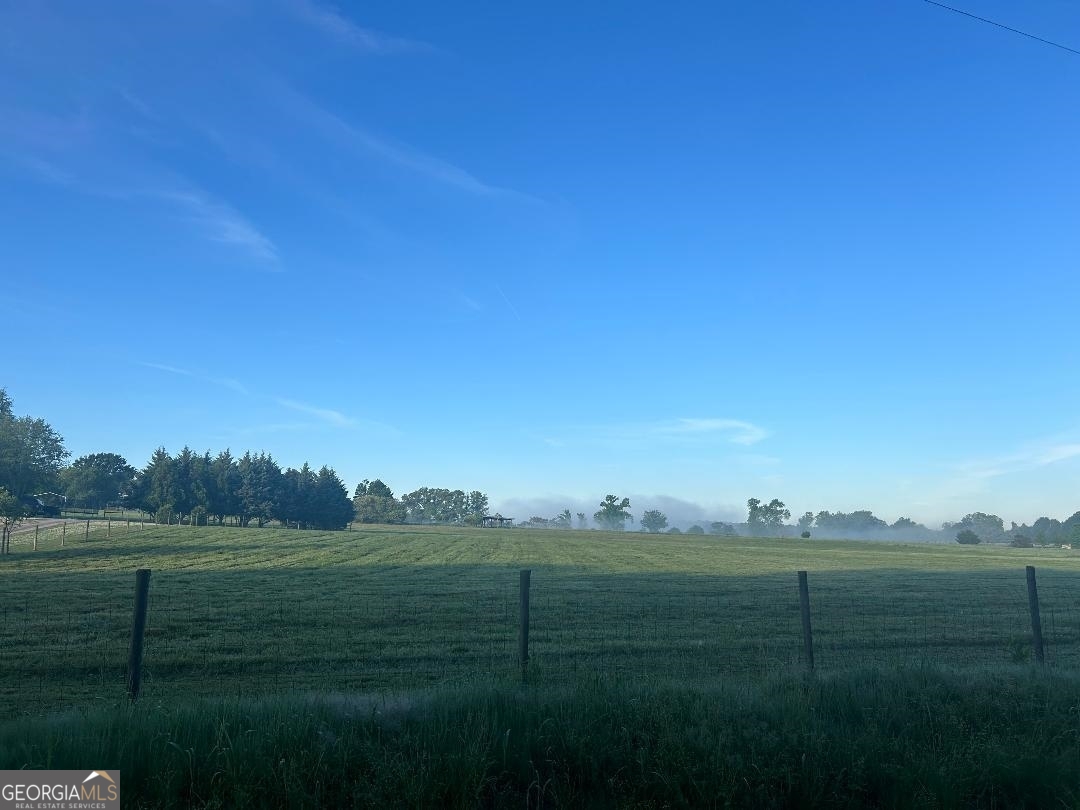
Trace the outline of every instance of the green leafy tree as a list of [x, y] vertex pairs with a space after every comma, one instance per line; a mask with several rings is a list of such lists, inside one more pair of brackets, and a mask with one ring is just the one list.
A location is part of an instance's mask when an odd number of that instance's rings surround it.
[[668, 523], [667, 517], [660, 510], [646, 510], [642, 515], [640, 522], [642, 529], [649, 533], [659, 533], [667, 527]]
[[565, 509], [552, 519], [552, 523], [556, 528], [563, 529], [568, 529], [572, 528], [573, 515], [569, 509]]
[[875, 516], [868, 510], [858, 510], [851, 513], [844, 513], [840, 512], [832, 513], [825, 511], [819, 512], [814, 519], [818, 529], [826, 532], [865, 533], [887, 528], [889, 524]]
[[588, 520], [586, 514], [582, 512], [576, 512], [577, 523], [577, 527], [579, 530], [588, 529]]
[[704, 535], [705, 533], [704, 528], [698, 525], [692, 525], [686, 530], [686, 534], [691, 535]]
[[47, 422], [38, 418], [14, 416], [13, 403], [5, 389], [0, 388], [0, 486], [17, 499], [57, 488], [59, 471], [64, 460], [69, 456], [62, 439]]
[[467, 494], [461, 490], [453, 490], [423, 487], [413, 492], [403, 495], [401, 501], [406, 507], [409, 521], [415, 523], [429, 523], [462, 524], [483, 517], [488, 507], [488, 500], [486, 494], [476, 491]]
[[366, 479], [355, 487], [353, 502], [356, 521], [362, 523], [396, 524], [406, 522], [406, 506], [395, 498], [392, 491], [385, 483], [378, 479], [370, 482]]
[[1003, 539], [1004, 535], [1003, 519], [995, 515], [979, 512], [966, 515], [959, 523], [952, 524], [950, 528], [957, 531], [966, 529], [970, 530], [982, 538], [992, 541]]
[[813, 527], [815, 517], [813, 513], [809, 511], [807, 511], [798, 519], [797, 524], [800, 531], [806, 531]]
[[60, 482], [61, 490], [71, 504], [94, 509], [100, 509], [130, 493], [131, 486], [137, 471], [120, 455], [113, 453], [96, 453], [82, 456], [60, 471]]
[[475, 525], [479, 525], [480, 520], [486, 515], [489, 507], [488, 497], [485, 493], [478, 491], [472, 491], [465, 497], [463, 518], [472, 518]]
[[616, 495], [608, 494], [603, 500], [598, 511], [594, 513], [593, 518], [601, 528], [611, 530], [623, 530], [627, 521], [633, 519], [629, 512], [630, 502], [628, 498], [619, 499]]
[[980, 536], [970, 529], [963, 529], [956, 534], [956, 541], [961, 544], [968, 545], [980, 544], [981, 540]]
[[752, 498], [747, 501], [748, 511], [748, 524], [752, 534], [759, 536], [777, 535], [781, 530], [785, 521], [789, 519], [791, 514], [782, 501], [774, 498], [769, 504], [764, 504], [758, 499]]
[[732, 524], [719, 521], [714, 521], [709, 524], [710, 533], [722, 536], [737, 536], [737, 532]]

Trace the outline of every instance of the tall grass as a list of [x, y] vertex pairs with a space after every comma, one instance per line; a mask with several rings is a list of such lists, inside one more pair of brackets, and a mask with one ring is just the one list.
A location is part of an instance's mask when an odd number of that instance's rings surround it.
[[412, 692], [392, 696], [300, 695], [279, 698], [111, 707], [50, 718], [23, 719], [0, 725], [0, 768], [119, 768], [125, 806], [168, 807], [610, 807], [645, 806], [864, 807], [1064, 807], [1080, 805], [1080, 676], [1013, 666], [971, 670], [911, 669], [862, 669], [816, 678], [788, 675], [757, 681], [742, 680], [708, 689], [600, 681], [535, 689], [510, 686]]

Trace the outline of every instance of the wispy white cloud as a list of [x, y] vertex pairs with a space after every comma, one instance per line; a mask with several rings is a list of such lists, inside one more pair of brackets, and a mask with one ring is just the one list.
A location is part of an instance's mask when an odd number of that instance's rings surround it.
[[1080, 457], [1080, 442], [1076, 441], [1075, 436], [1056, 436], [1026, 443], [1013, 452], [996, 456], [965, 460], [952, 465], [952, 473], [938, 488], [937, 495], [948, 498], [962, 498], [982, 491], [993, 479], [1032, 471]]
[[479, 302], [467, 295], [459, 291], [455, 293], [455, 295], [458, 301], [465, 307], [474, 311], [482, 311], [483, 307]]
[[1065, 441], [1067, 442], [1047, 442], [1031, 444], [1012, 454], [989, 458], [965, 461], [955, 465], [961, 476], [977, 480], [993, 478], [1017, 472], [1039, 468], [1080, 456], [1080, 443]]
[[72, 183], [74, 178], [71, 174], [54, 163], [29, 153], [20, 153], [4, 150], [0, 152], [0, 157], [24, 171], [28, 172], [40, 180], [57, 185], [68, 185]]
[[521, 315], [517, 309], [506, 295], [500, 286], [496, 284], [496, 289], [501, 297], [515, 317], [519, 322], [522, 321]]
[[145, 367], [168, 372], [173, 374], [191, 377], [197, 376], [192, 371], [185, 369], [160, 363], [141, 361], [136, 361], [138, 365]]
[[144, 192], [148, 195], [175, 205], [184, 212], [195, 223], [200, 226], [210, 240], [238, 248], [261, 262], [276, 263], [279, 257], [275, 244], [234, 208], [227, 203], [202, 192], [192, 191], [181, 191], [166, 188]]
[[118, 89], [119, 95], [129, 106], [143, 117], [155, 123], [160, 123], [162, 119], [153, 109], [148, 103], [127, 88], [122, 87]]
[[603, 425], [580, 425], [557, 431], [552, 430], [540, 437], [543, 442], [552, 446], [589, 444], [618, 445], [624, 446], [637, 445], [675, 444], [680, 446], [722, 443], [749, 447], [771, 436], [769, 431], [748, 421], [728, 418], [680, 418], [650, 422], [626, 423]]
[[148, 199], [163, 203], [180, 212], [184, 218], [196, 225], [209, 240], [236, 248], [264, 265], [276, 265], [280, 259], [276, 245], [243, 215], [227, 202], [180, 179], [169, 177], [146, 178], [124, 185], [108, 181], [88, 180], [82, 176], [83, 171], [90, 171], [89, 158], [79, 167], [72, 167], [41, 158], [31, 152], [0, 149], [0, 157], [32, 174], [40, 181], [68, 187], [80, 193], [123, 202], [144, 202]]
[[346, 149], [352, 149], [424, 177], [434, 182], [478, 196], [507, 198], [534, 203], [539, 201], [526, 194], [486, 183], [461, 167], [389, 138], [377, 135], [358, 125], [350, 122], [320, 105], [284, 80], [269, 80], [271, 85], [270, 91], [280, 104], [284, 105], [291, 118], [300, 121]]
[[312, 430], [318, 427], [316, 424], [308, 422], [292, 422], [288, 423], [272, 423], [247, 426], [230, 431], [233, 435], [243, 436]]
[[281, 406], [287, 408], [313, 416], [328, 424], [339, 427], [350, 427], [355, 425], [356, 421], [333, 409], [324, 408], [285, 398], [276, 398], [276, 402]]
[[747, 421], [723, 418], [681, 418], [671, 422], [659, 423], [652, 428], [657, 434], [679, 436], [720, 434], [732, 443], [742, 445], [753, 445], [770, 436], [768, 431]]
[[1035, 454], [1033, 460], [1035, 466], [1044, 466], [1076, 457], [1080, 456], [1080, 443], [1065, 443], [1053, 445], [1042, 449]]
[[167, 372], [173, 374], [192, 378], [224, 387], [244, 395], [250, 395], [249, 389], [239, 381], [232, 378], [221, 378], [198, 373], [188, 369], [155, 362], [136, 361], [136, 365]]
[[410, 39], [392, 36], [360, 25], [349, 19], [337, 7], [312, 0], [285, 0], [284, 7], [293, 17], [339, 42], [370, 53], [385, 54], [428, 51], [433, 50], [430, 45]]

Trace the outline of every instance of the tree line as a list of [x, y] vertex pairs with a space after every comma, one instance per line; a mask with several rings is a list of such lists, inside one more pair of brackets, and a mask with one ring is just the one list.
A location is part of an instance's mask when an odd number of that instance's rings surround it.
[[[229, 451], [197, 453], [186, 447], [174, 456], [159, 447], [143, 469], [135, 469], [120, 455], [107, 452], [88, 454], [65, 464], [69, 454], [61, 437], [44, 419], [17, 415], [6, 389], [0, 387], [0, 554], [8, 549], [12, 527], [25, 515], [40, 513], [52, 495], [66, 499], [67, 504], [96, 510], [112, 504], [145, 510], [164, 522], [184, 515], [187, 521], [263, 526], [272, 521], [303, 528], [340, 529], [352, 522], [478, 525], [488, 511], [488, 496], [482, 492], [423, 487], [398, 498], [380, 479], [359, 483], [350, 499], [344, 484], [331, 466], [282, 469], [269, 453], [248, 451], [236, 458]], [[713, 521], [686, 529], [691, 534], [782, 536], [791, 534], [834, 537], [852, 536], [906, 539], [955, 539], [960, 543], [1009, 542], [1016, 546], [1080, 543], [1080, 511], [1063, 521], [1047, 517], [1006, 529], [1000, 517], [979, 511], [935, 531], [904, 516], [890, 524], [864, 509], [851, 512], [808, 511], [790, 525], [791, 512], [780, 499], [747, 501], [747, 521], [740, 523]], [[601, 529], [620, 531], [635, 523], [629, 498], [606, 495], [591, 519]], [[553, 518], [532, 517], [518, 525], [565, 529], [590, 527], [586, 514], [565, 509]], [[679, 532], [660, 510], [644, 510], [638, 525], [645, 532]]]
[[163, 448], [157, 449], [144, 469], [135, 473], [127, 489], [115, 494], [125, 506], [149, 512], [161, 520], [187, 515], [189, 523], [209, 522], [264, 526], [271, 521], [303, 528], [330, 530], [344, 529], [353, 518], [353, 509], [346, 487], [333, 469], [323, 464], [316, 472], [307, 462], [298, 469], [290, 467], [283, 470], [270, 454], [246, 452], [237, 459], [227, 449], [214, 456], [208, 451], [201, 455], [185, 447], [173, 457]]
[[422, 487], [397, 499], [389, 487], [379, 479], [372, 481], [365, 480], [358, 485], [354, 493], [353, 503], [356, 521], [363, 523], [398, 523], [479, 525], [488, 510], [488, 497], [484, 492]]

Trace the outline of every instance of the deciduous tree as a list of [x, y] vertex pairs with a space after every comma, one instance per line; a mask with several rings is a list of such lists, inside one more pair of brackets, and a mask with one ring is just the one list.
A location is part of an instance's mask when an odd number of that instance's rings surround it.
[[643, 530], [650, 533], [658, 533], [664, 530], [668, 526], [668, 521], [665, 515], [659, 510], [646, 510], [642, 515], [640, 523]]
[[763, 504], [759, 499], [752, 498], [747, 501], [748, 511], [748, 524], [752, 533], [756, 535], [766, 535], [779, 533], [785, 521], [790, 519], [791, 514], [783, 502], [778, 499], [774, 499], [767, 504]]
[[60, 482], [62, 490], [69, 503], [94, 509], [100, 509], [130, 493], [132, 483], [137, 471], [120, 455], [113, 453], [96, 453], [82, 456], [60, 471]]
[[627, 497], [620, 500], [616, 495], [608, 494], [603, 500], [598, 511], [594, 513], [593, 518], [600, 527], [609, 530], [623, 530], [627, 521], [633, 519], [629, 511], [630, 501]]
[[40, 418], [14, 417], [13, 404], [5, 389], [0, 388], [0, 486], [18, 499], [57, 487], [58, 475], [62, 462], [69, 454], [65, 448], [62, 439], [47, 422]]

